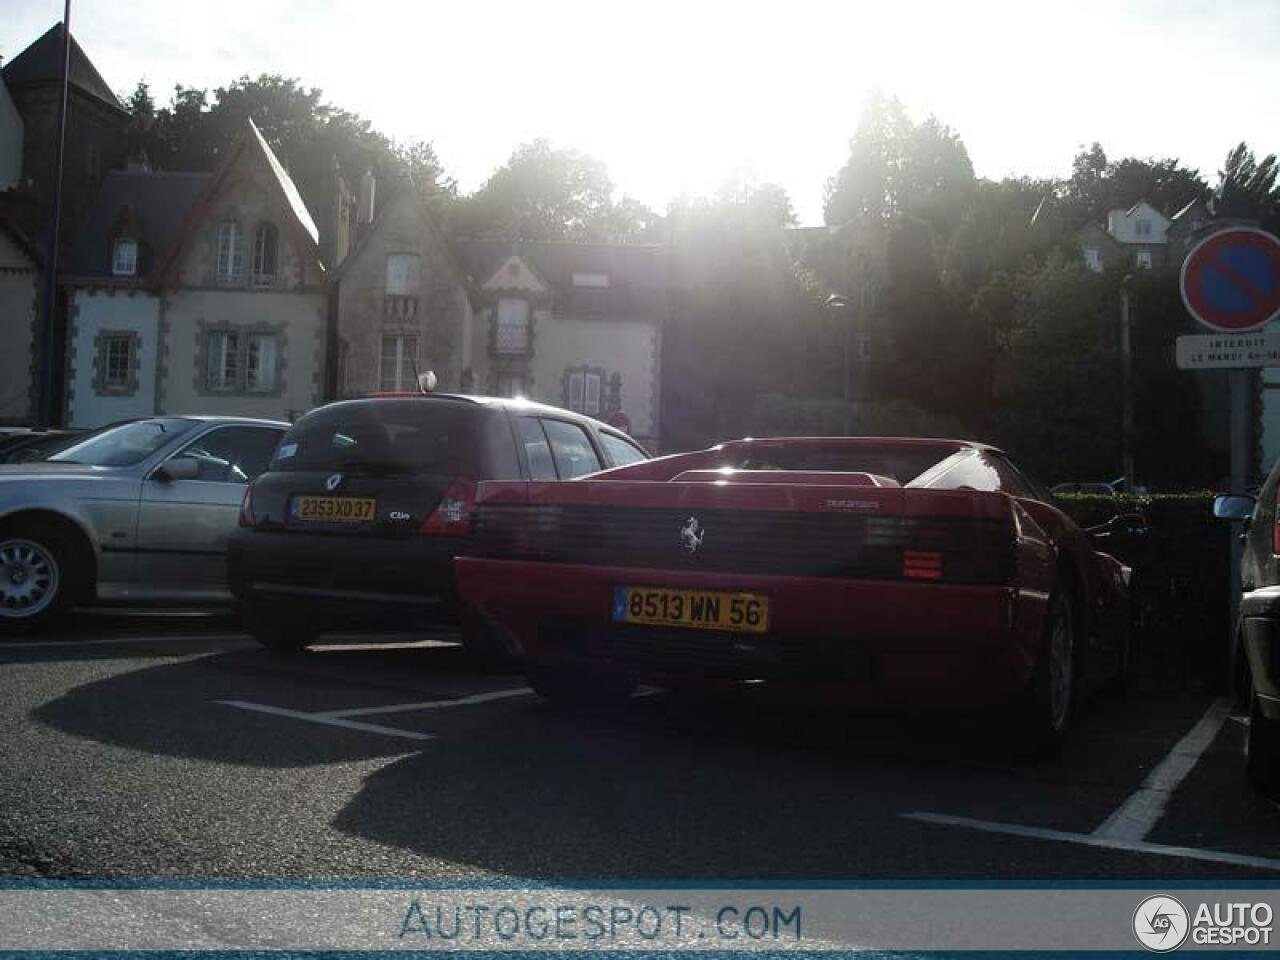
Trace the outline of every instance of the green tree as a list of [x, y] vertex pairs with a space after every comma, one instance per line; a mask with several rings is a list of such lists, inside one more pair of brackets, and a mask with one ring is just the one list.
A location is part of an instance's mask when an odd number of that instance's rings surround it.
[[1214, 209], [1218, 216], [1256, 219], [1264, 221], [1264, 225], [1273, 226], [1280, 215], [1280, 190], [1277, 186], [1277, 177], [1280, 172], [1276, 156], [1272, 153], [1259, 161], [1244, 141], [1229, 151], [1214, 194]]
[[976, 182], [971, 161], [959, 136], [932, 116], [919, 124], [912, 123], [899, 100], [874, 92], [867, 98], [859, 125], [850, 142], [850, 155], [844, 166], [828, 184], [825, 211], [826, 223], [835, 225], [861, 218], [892, 220], [904, 215], [916, 216], [945, 231], [954, 227], [965, 207]]
[[494, 173], [480, 189], [455, 207], [452, 223], [456, 235], [502, 237], [513, 239], [597, 241], [636, 237], [652, 225], [652, 214], [639, 203], [628, 198], [617, 204], [613, 201], [614, 185], [603, 162], [575, 149], [558, 148], [544, 138], [518, 146], [506, 164]]

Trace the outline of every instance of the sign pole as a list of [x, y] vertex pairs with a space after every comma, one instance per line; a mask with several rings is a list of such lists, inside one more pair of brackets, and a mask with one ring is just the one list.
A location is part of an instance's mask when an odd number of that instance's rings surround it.
[[[1234, 226], [1217, 230], [1196, 243], [1183, 261], [1180, 277], [1181, 296], [1190, 315], [1214, 334], [1179, 337], [1174, 356], [1180, 369], [1228, 368], [1230, 405], [1229, 415], [1230, 493], [1245, 494], [1253, 430], [1250, 368], [1280, 366], [1280, 337], [1264, 332], [1270, 323], [1280, 317], [1280, 238], [1255, 227]], [[1244, 523], [1232, 523], [1229, 547], [1229, 604], [1228, 643], [1234, 645], [1242, 593], [1241, 580]], [[1229, 689], [1234, 678], [1227, 677]]]
[[1132, 495], [1134, 490], [1134, 410], [1132, 364], [1130, 287], [1132, 276], [1126, 275], [1122, 283], [1121, 296], [1121, 343], [1122, 365], [1122, 423], [1121, 427], [1122, 449], [1122, 467], [1126, 494]]

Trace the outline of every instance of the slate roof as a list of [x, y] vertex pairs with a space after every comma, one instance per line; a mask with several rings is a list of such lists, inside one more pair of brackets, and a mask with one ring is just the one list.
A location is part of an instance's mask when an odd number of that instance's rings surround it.
[[[62, 23], [58, 22], [3, 67], [4, 83], [11, 89], [59, 82], [61, 75], [62, 39]], [[72, 35], [69, 68], [69, 84], [118, 111], [124, 112], [123, 106]]]
[[[478, 240], [462, 244], [458, 252], [463, 267], [478, 284], [484, 284], [513, 253], [522, 257], [553, 289], [558, 308], [566, 313], [587, 316], [662, 316], [666, 314], [667, 271], [663, 247], [647, 245], [601, 244], [544, 241], [540, 242], [523, 241], [516, 244], [503, 240]], [[609, 276], [609, 287], [574, 287], [574, 273], [603, 274]]]
[[106, 176], [78, 229], [70, 265], [66, 272], [75, 277], [108, 278], [112, 276], [112, 246], [117, 225], [127, 217], [136, 231], [139, 244], [139, 278], [146, 278], [179, 238], [187, 217], [211, 180], [211, 174], [183, 172], [111, 171]]

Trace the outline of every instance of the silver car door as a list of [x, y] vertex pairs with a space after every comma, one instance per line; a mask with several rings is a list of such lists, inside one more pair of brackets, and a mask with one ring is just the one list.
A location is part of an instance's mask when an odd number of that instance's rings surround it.
[[265, 470], [284, 430], [263, 425], [239, 424], [214, 427], [195, 438], [151, 472], [144, 483], [139, 512], [137, 582], [140, 593], [154, 590], [161, 593], [190, 592], [194, 598], [211, 591], [226, 590], [226, 545], [237, 525], [239, 509], [248, 483]]

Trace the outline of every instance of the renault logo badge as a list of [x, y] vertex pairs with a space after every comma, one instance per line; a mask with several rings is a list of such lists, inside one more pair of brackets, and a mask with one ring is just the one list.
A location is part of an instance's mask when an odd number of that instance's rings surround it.
[[326, 483], [326, 489], [330, 492], [336, 490], [343, 480], [343, 475], [339, 473], [340, 474], [334, 474], [327, 478]]

